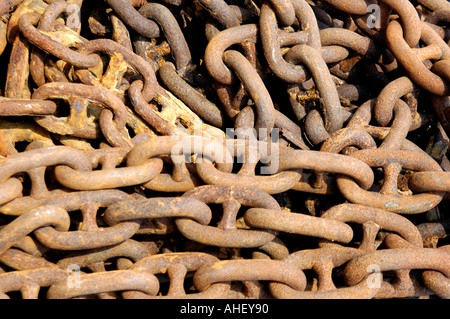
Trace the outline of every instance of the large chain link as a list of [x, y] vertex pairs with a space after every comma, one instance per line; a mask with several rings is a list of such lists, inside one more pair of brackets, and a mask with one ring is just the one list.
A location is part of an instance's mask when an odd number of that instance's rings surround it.
[[112, 299], [199, 298], [254, 299], [277, 298], [450, 298], [450, 263], [449, 222], [450, 164], [447, 157], [450, 131], [450, 6], [446, 0], [388, 0], [358, 1], [254, 0], [247, 1], [219, 0], [163, 0], [158, 3], [135, 0], [9, 0], [0, 4], [0, 298], [93, 298]]

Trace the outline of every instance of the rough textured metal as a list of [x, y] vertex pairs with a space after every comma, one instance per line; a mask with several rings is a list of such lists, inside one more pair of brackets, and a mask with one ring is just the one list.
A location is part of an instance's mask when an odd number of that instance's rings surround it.
[[164, 0], [156, 3], [139, 0], [6, 0], [0, 2], [0, 66], [0, 129], [0, 299], [103, 299], [324, 299], [450, 298], [450, 256], [449, 233], [450, 165], [449, 159], [450, 108], [449, 92], [450, 70], [450, 8], [446, 0], [357, 0], [281, 0], [253, 1], [205, 0]]

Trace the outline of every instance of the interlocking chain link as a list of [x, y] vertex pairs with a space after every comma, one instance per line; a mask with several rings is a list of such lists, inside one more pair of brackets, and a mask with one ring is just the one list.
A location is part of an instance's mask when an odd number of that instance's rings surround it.
[[0, 2], [0, 298], [48, 299], [89, 298], [112, 299], [257, 299], [450, 298], [450, 250], [449, 235], [450, 164], [448, 158], [450, 126], [450, 6], [446, 0], [307, 1], [303, 0], [198, 0], [192, 1], [164, 0], [157, 3], [138, 0], [9, 0]]

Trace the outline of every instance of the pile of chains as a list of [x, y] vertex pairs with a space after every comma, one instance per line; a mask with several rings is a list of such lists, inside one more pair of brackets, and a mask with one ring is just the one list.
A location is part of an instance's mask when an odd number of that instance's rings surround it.
[[450, 163], [447, 157], [450, 129], [450, 2], [443, 0], [164, 0], [0, 0], [0, 297], [14, 299], [79, 298], [125, 299], [138, 298], [186, 298], [261, 299], [284, 298], [450, 298], [450, 265], [449, 220]]

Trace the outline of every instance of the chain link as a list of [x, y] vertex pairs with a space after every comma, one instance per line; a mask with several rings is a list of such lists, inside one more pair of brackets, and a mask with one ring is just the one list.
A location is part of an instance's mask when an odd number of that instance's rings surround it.
[[0, 82], [0, 298], [49, 299], [88, 298], [113, 299], [243, 299], [285, 298], [294, 299], [450, 298], [449, 192], [450, 184], [448, 153], [450, 126], [449, 90], [450, 70], [450, 9], [447, 1], [342, 0], [192, 1], [164, 0], [157, 4], [139, 0], [58, 1], [13, 0], [0, 3]]

